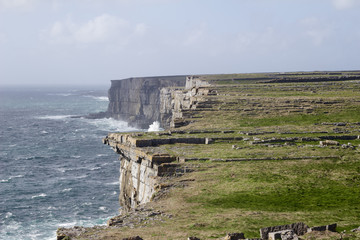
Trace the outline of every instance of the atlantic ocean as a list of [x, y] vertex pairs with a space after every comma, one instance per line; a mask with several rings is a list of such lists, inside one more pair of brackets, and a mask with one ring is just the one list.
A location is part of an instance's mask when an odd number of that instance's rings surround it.
[[77, 225], [88, 226], [105, 224], [108, 219], [119, 212], [118, 195], [119, 162], [116, 155], [109, 147], [102, 144], [101, 140], [108, 132], [131, 131], [137, 130], [130, 127], [124, 122], [111, 119], [98, 119], [72, 118], [76, 116], [81, 116], [106, 110], [108, 105], [107, 87], [93, 87], [89, 88], [69, 87], [52, 88], [38, 87], [18, 89], [13, 87], [0, 89], [0, 239], [8, 240], [17, 239], [55, 239], [57, 227], [69, 227]]

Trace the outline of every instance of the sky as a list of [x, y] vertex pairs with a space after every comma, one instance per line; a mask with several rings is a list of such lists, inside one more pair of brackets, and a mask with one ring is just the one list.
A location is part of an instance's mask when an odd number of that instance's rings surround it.
[[111, 80], [131, 77], [171, 75], [271, 72], [329, 70], [360, 70], [360, 0], [0, 0], [0, 85], [109, 85]]

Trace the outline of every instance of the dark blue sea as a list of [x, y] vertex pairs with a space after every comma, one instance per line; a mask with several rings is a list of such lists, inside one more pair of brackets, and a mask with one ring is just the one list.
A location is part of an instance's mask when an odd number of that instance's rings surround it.
[[118, 191], [119, 165], [118, 156], [107, 146], [102, 144], [101, 140], [108, 132], [119, 131], [131, 131], [136, 129], [128, 127], [127, 123], [110, 119], [99, 119], [93, 120], [82, 118], [70, 118], [73, 116], [84, 115], [106, 110], [108, 104], [107, 87], [95, 87], [91, 88], [31, 88], [26, 89], [0, 88], [0, 239], [55, 239], [57, 227], [70, 227], [76, 225], [88, 226], [105, 224], [110, 217], [116, 215], [119, 209], [118, 198]]

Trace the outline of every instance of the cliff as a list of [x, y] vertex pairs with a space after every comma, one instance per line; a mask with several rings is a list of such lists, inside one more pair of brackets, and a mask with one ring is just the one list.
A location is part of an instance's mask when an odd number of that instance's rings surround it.
[[142, 204], [149, 202], [155, 192], [155, 189], [158, 184], [158, 178], [161, 177], [173, 174], [175, 165], [168, 163], [175, 161], [177, 158], [168, 154], [154, 153], [147, 141], [136, 140], [141, 134], [134, 133], [132, 134], [110, 134], [105, 138], [103, 139], [103, 143], [109, 145], [120, 155], [119, 159], [121, 163], [120, 170], [120, 189], [119, 202], [125, 212], [135, 208]]
[[[180, 160], [176, 157], [163, 152], [157, 148], [159, 145], [180, 143], [191, 144], [205, 144], [205, 138], [173, 137], [157, 139], [138, 139], [143, 135], [140, 133], [124, 134], [110, 133], [107, 137], [103, 139], [103, 143], [112, 147], [120, 156], [120, 190], [119, 201], [124, 210], [128, 211], [150, 201], [158, 186], [161, 181], [161, 177], [168, 176], [181, 172], [181, 170], [177, 169], [178, 164], [173, 162]], [[164, 88], [160, 89], [159, 95], [155, 89], [149, 92], [151, 98], [155, 96], [159, 98], [154, 102], [159, 102], [159, 106], [155, 106], [158, 111], [152, 115], [147, 115], [154, 117], [150, 120], [161, 120], [163, 125], [175, 127], [186, 125], [190, 122], [184, 119], [191, 117], [188, 113], [195, 110], [197, 106], [203, 102], [203, 96], [207, 95], [212, 91], [206, 90], [202, 90], [201, 86], [210, 86], [206, 81], [200, 81], [196, 77], [186, 77], [186, 83], [182, 89]], [[113, 83], [113, 85], [119, 84], [129, 84], [130, 80]], [[171, 84], [167, 81], [162, 81], [163, 86]], [[151, 81], [156, 84], [156, 89], [158, 89], [158, 81]], [[110, 101], [109, 107], [113, 106]], [[114, 91], [118, 93], [120, 90]], [[160, 119], [156, 118], [160, 115]], [[170, 136], [172, 134], [164, 134]]]
[[162, 123], [163, 128], [168, 121], [166, 120], [169, 116], [169, 111], [164, 110], [165, 115], [161, 115], [161, 99], [160, 94], [162, 89], [167, 88], [184, 87], [186, 83], [186, 76], [161, 76], [157, 77], [145, 77], [131, 78], [120, 80], [111, 80], [111, 87], [108, 92], [109, 100], [108, 109], [106, 113], [106, 117], [111, 117], [115, 119], [126, 121], [131, 125], [143, 129], [147, 129], [154, 121], [158, 121]]
[[[156, 80], [148, 81], [147, 86], [153, 82], [155, 87], [146, 88], [145, 80], [127, 79], [113, 82], [109, 94], [110, 100], [109, 111], [114, 117], [140, 124], [146, 122], [139, 116], [146, 116], [147, 124], [157, 120], [170, 128], [164, 132], [150, 133], [110, 133], [103, 139], [103, 143], [111, 146], [121, 159], [119, 204], [124, 210], [121, 215], [110, 219], [107, 227], [87, 229], [77, 235], [80, 239], [92, 236], [102, 239], [112, 236], [117, 239], [139, 235], [147, 239], [185, 239], [190, 236], [197, 236], [201, 239], [219, 239], [227, 233], [245, 230], [247, 236], [258, 237], [259, 229], [263, 240], [271, 232], [289, 228], [291, 222], [306, 222], [314, 226], [343, 219], [341, 223], [349, 230], [359, 225], [358, 192], [360, 161], [360, 122], [360, 71], [348, 72], [271, 73], [188, 76], [181, 79], [177, 87], [162, 85]], [[151, 107], [149, 102], [141, 99], [142, 106], [133, 101], [145, 93], [146, 89], [154, 89], [148, 93], [153, 97], [141, 96], [156, 103]], [[139, 212], [147, 212], [147, 208], [153, 209], [143, 216], [137, 217]], [[153, 222], [155, 215], [166, 224]], [[136, 223], [127, 223], [132, 217], [137, 218]], [[160, 218], [165, 211], [170, 217]], [[143, 110], [153, 108], [154, 114]], [[126, 100], [132, 107], [126, 110]], [[58, 234], [68, 235], [66, 230]], [[282, 226], [264, 228], [276, 225]]]

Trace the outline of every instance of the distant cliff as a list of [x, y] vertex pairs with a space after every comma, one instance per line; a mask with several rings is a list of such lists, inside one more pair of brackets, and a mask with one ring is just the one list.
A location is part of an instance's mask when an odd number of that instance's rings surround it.
[[128, 122], [131, 126], [135, 126], [139, 128], [146, 129], [155, 121], [161, 122], [163, 127], [169, 122], [165, 119], [170, 116], [167, 109], [163, 109], [163, 113], [167, 112], [166, 116], [162, 115], [160, 110], [161, 108], [161, 102], [160, 93], [162, 88], [185, 87], [186, 81], [186, 76], [161, 76], [157, 77], [149, 77], [129, 78], [121, 80], [111, 80], [111, 87], [108, 92], [109, 100], [108, 110], [105, 116]]
[[[107, 137], [103, 139], [103, 143], [112, 147], [120, 156], [120, 193], [119, 198], [120, 206], [126, 211], [134, 209], [140, 205], [150, 201], [159, 186], [162, 177], [167, 176], [171, 176], [182, 171], [179, 167], [178, 158], [167, 153], [163, 153], [156, 148], [157, 145], [178, 143], [189, 144], [206, 144], [205, 138], [183, 137], [177, 138], [170, 137], [166, 139], [136, 139], [144, 134], [142, 133], [123, 134], [121, 133], [110, 133]], [[112, 81], [112, 86], [109, 92], [110, 97], [113, 90], [115, 94], [123, 94], [127, 97], [135, 100], [134, 96], [142, 96], [142, 101], [128, 103], [135, 109], [131, 110], [145, 109], [149, 110], [136, 115], [136, 111], [132, 112], [128, 119], [138, 116], [145, 116], [143, 122], [136, 121], [137, 124], [146, 124], [152, 121], [160, 121], [165, 126], [170, 126], [174, 128], [188, 124], [185, 118], [191, 118], [191, 111], [195, 111], [197, 107], [203, 108], [204, 101], [202, 97], [214, 94], [209, 88], [209, 83], [193, 76], [188, 76], [181, 80], [180, 77], [167, 77], [162, 79], [146, 78], [140, 80], [128, 79], [120, 81]], [[126, 98], [120, 101], [115, 101], [110, 99], [109, 108], [114, 107], [115, 111], [124, 106]], [[175, 88], [171, 88], [172, 84], [178, 84], [183, 86], [179, 89]], [[144, 101], [144, 99], [152, 100], [157, 104], [154, 104]], [[120, 119], [125, 115], [119, 114]], [[126, 95], [125, 88], [130, 95]], [[138, 94], [135, 89], [142, 93]], [[121, 105], [116, 107], [117, 102]]]

